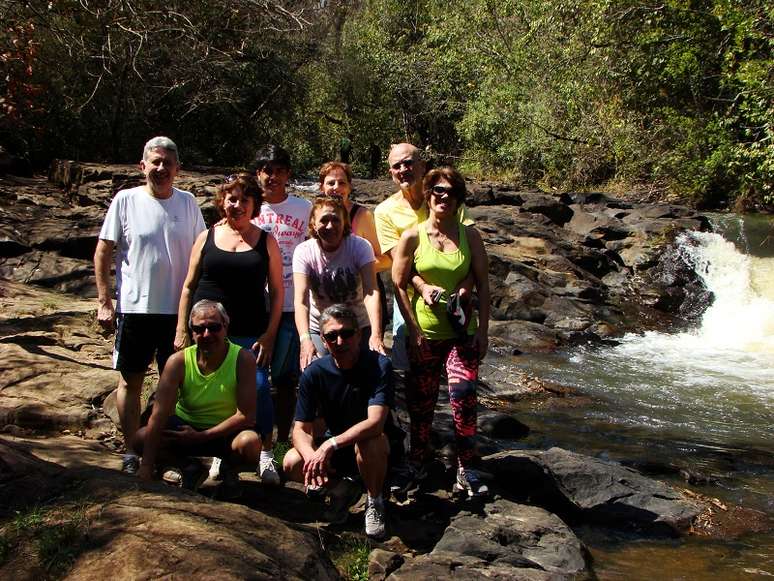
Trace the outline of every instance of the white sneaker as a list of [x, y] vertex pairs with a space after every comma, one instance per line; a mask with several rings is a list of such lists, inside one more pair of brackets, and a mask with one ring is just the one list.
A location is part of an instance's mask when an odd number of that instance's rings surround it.
[[384, 538], [386, 534], [386, 522], [384, 502], [376, 503], [368, 500], [365, 514], [365, 532], [368, 537], [373, 539], [380, 540]]
[[259, 460], [259, 475], [263, 484], [274, 486], [279, 486], [281, 483], [281, 479], [277, 469], [277, 465], [273, 458]]
[[453, 487], [453, 493], [466, 495], [470, 498], [475, 497], [485, 497], [489, 495], [489, 490], [487, 485], [482, 482], [478, 474], [475, 470], [458, 467], [456, 482]]
[[218, 481], [222, 479], [221, 472], [220, 474], [222, 460], [218, 457], [213, 457], [209, 471], [209, 478], [214, 481]]

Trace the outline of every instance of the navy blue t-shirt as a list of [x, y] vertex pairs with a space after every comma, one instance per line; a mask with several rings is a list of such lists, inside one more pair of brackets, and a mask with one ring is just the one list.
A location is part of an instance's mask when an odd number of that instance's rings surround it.
[[392, 366], [390, 359], [374, 351], [362, 351], [358, 362], [352, 369], [344, 370], [338, 368], [330, 354], [312, 362], [304, 371], [300, 380], [295, 417], [296, 421], [310, 422], [319, 416], [323, 417], [331, 434], [339, 435], [354, 425], [366, 419], [368, 406], [375, 405], [393, 407], [394, 393]]

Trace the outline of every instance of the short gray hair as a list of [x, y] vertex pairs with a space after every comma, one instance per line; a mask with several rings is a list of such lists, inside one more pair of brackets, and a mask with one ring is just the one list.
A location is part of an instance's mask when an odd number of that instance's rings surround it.
[[143, 149], [143, 160], [146, 160], [149, 153], [155, 149], [163, 149], [174, 153], [178, 163], [180, 163], [180, 158], [177, 145], [169, 138], [164, 136], [157, 136], [150, 139], [145, 145]]
[[230, 319], [223, 305], [219, 302], [206, 299], [202, 299], [194, 304], [190, 312], [188, 322], [189, 328], [193, 325], [192, 320], [194, 315], [204, 311], [216, 310], [220, 315], [222, 321], [225, 326], [229, 326]]
[[358, 319], [354, 312], [345, 304], [335, 304], [324, 309], [320, 316], [319, 322], [321, 334], [324, 325], [331, 320], [335, 320], [341, 323], [349, 322], [355, 330], [359, 329]]

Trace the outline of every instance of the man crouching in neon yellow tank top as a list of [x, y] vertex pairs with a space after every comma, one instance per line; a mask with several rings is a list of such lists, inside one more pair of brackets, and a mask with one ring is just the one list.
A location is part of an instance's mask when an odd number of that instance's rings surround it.
[[[488, 258], [480, 235], [475, 227], [462, 225], [458, 218], [458, 210], [464, 201], [466, 190], [464, 178], [452, 167], [443, 167], [430, 171], [424, 178], [423, 187], [428, 209], [428, 219], [403, 233], [397, 247], [392, 272], [400, 309], [408, 326], [409, 372], [406, 377], [406, 401], [411, 423], [411, 450], [409, 458], [415, 473], [420, 474], [426, 459], [442, 366], [446, 367], [457, 451], [458, 468], [454, 491], [472, 496], [487, 494], [488, 489], [471, 466], [474, 459], [477, 411], [476, 386], [479, 363], [488, 350], [488, 326], [490, 303], [488, 280]], [[469, 305], [460, 305], [453, 292], [472, 271], [479, 300], [479, 321], [477, 326]], [[428, 286], [415, 293], [409, 286], [412, 271], [418, 273]]]
[[160, 379], [152, 412], [147, 426], [138, 430], [136, 446], [142, 453], [142, 461], [138, 476], [144, 480], [154, 479], [157, 460], [173, 466], [186, 467], [181, 476], [184, 486], [195, 489], [206, 478], [206, 469], [192, 457], [218, 457], [222, 459], [221, 474], [230, 476], [230, 486], [238, 482], [236, 467], [247, 464], [254, 468], [258, 461], [261, 449], [261, 438], [251, 428], [255, 425], [256, 409], [255, 356], [227, 340], [229, 318], [221, 303], [203, 299], [193, 306], [188, 320], [195, 345], [174, 354], [169, 360]]

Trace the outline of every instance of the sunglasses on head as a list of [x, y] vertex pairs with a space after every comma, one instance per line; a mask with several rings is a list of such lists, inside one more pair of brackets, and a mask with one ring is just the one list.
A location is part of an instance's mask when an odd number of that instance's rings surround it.
[[193, 333], [199, 334], [203, 334], [208, 329], [210, 333], [216, 333], [220, 332], [223, 328], [223, 323], [213, 323], [208, 325], [191, 325], [191, 329]]
[[335, 343], [340, 336], [344, 340], [352, 338], [355, 334], [356, 330], [351, 328], [347, 328], [324, 333], [322, 336], [325, 341], [331, 343]]

